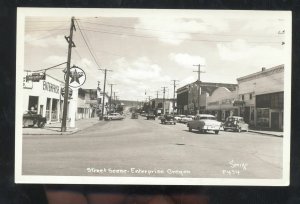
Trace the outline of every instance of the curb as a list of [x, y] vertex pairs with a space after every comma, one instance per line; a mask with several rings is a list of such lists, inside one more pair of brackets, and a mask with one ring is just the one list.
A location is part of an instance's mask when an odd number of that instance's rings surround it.
[[75, 128], [71, 131], [62, 132], [58, 131], [51, 133], [23, 133], [23, 135], [71, 135], [79, 132], [83, 130], [93, 126], [99, 123], [99, 121], [97, 121], [97, 122], [85, 127], [81, 128]]
[[283, 137], [283, 134], [279, 135], [270, 133], [257, 131], [253, 130], [248, 130], [248, 132], [251, 132], [265, 135], [277, 137]]

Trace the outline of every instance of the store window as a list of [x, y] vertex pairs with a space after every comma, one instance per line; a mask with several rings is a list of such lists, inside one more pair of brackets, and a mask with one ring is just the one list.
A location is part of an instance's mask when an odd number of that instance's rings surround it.
[[38, 109], [38, 103], [39, 97], [37, 96], [29, 96], [28, 110], [32, 111], [36, 113], [37, 113]]
[[267, 108], [257, 108], [257, 126], [261, 127], [265, 127], [268, 128], [269, 126], [269, 109]]

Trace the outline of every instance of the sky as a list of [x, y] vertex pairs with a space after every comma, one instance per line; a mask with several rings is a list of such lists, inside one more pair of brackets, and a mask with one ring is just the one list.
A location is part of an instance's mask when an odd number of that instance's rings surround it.
[[[240, 13], [236, 15], [217, 15], [207, 12], [203, 15], [183, 16], [170, 15], [159, 10], [153, 12], [153, 15], [127, 15], [115, 17], [103, 16], [75, 16], [75, 28], [73, 39], [76, 46], [72, 50], [71, 65], [75, 65], [83, 69], [86, 74], [86, 81], [82, 88], [96, 88], [99, 80], [101, 90], [104, 84], [104, 73], [102, 69], [108, 69], [106, 90], [110, 95], [110, 84], [114, 84], [113, 89], [119, 99], [144, 101], [147, 97], [156, 98], [158, 92], [158, 97], [163, 98], [163, 87], [167, 87], [166, 98], [173, 97], [173, 80], [177, 80], [176, 89], [197, 80], [197, 65], [200, 64], [201, 70], [200, 80], [204, 82], [237, 83], [236, 79], [258, 71], [263, 67], [269, 68], [286, 63], [286, 43], [290, 36], [287, 30], [288, 22], [278, 14], [270, 13], [270, 15], [244, 15]], [[71, 17], [53, 16], [25, 17], [24, 53], [24, 69], [33, 71], [47, 68], [67, 61], [68, 45], [64, 36], [69, 36]], [[63, 69], [67, 66], [63, 65], [51, 70], [46, 73], [62, 80], [64, 75]]]

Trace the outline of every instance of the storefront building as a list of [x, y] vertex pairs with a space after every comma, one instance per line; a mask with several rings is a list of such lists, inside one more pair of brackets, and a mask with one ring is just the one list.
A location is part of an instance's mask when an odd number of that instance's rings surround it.
[[[179, 114], [196, 114], [198, 108], [200, 108], [200, 113], [205, 113], [206, 111], [207, 98], [212, 95], [212, 94], [216, 89], [220, 87], [224, 87], [231, 91], [236, 90], [237, 84], [214, 83], [208, 82], [200, 82], [196, 81], [194, 82], [186, 85], [178, 89], [177, 90], [177, 109]], [[198, 101], [198, 97], [199, 95], [199, 99]]]
[[63, 102], [63, 98], [61, 95], [61, 89], [63, 86], [63, 82], [51, 76], [46, 74], [45, 80], [41, 80], [34, 82], [31, 80], [26, 81], [26, 77], [27, 73], [26, 72], [23, 81], [23, 113], [30, 110], [40, 114], [47, 119], [47, 123], [54, 122], [58, 122], [62, 116]]
[[97, 89], [84, 89], [80, 88], [79, 87], [78, 92], [77, 109], [76, 120], [81, 119], [96, 117], [97, 117], [97, 113], [96, 115], [98, 105], [97, 102]]
[[239, 108], [235, 104], [238, 99], [238, 97], [237, 90], [231, 91], [225, 87], [219, 87], [213, 92], [211, 96], [207, 97], [206, 102], [207, 100], [206, 108], [206, 112], [210, 114], [215, 115], [218, 121], [225, 121], [227, 117], [232, 116], [238, 116], [239, 114]]
[[150, 100], [150, 108], [151, 110], [155, 110], [155, 114], [160, 115], [165, 113], [167, 114], [176, 113], [176, 101], [174, 104], [175, 99], [171, 99], [155, 98]]
[[278, 130], [283, 130], [283, 119], [284, 87], [284, 65], [280, 65], [269, 69], [263, 68], [260, 71], [237, 79], [239, 87], [238, 94], [239, 96], [239, 100], [243, 101], [244, 105], [241, 109], [241, 114], [246, 122], [257, 127]]

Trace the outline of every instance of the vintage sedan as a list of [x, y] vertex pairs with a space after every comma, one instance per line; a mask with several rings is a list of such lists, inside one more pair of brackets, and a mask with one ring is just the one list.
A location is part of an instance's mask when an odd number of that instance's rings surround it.
[[199, 114], [195, 116], [195, 117], [192, 121], [188, 121], [187, 124], [189, 131], [191, 131], [194, 129], [198, 130], [203, 133], [207, 132], [208, 131], [214, 131], [215, 134], [218, 134], [221, 126], [221, 122], [217, 121], [215, 117], [215, 116], [207, 114]]
[[248, 131], [248, 126], [250, 126], [246, 123], [244, 121], [243, 117], [235, 116], [231, 116], [227, 118], [223, 125], [224, 132], [225, 131], [230, 130], [238, 132], [244, 131]]
[[161, 118], [161, 123], [164, 124], [171, 124], [176, 125], [176, 120], [173, 115], [167, 114], [162, 117]]
[[180, 122], [183, 117], [185, 117], [185, 115], [178, 115], [174, 116], [175, 120], [179, 122]]
[[131, 119], [138, 119], [138, 113], [135, 112], [131, 114]]
[[195, 116], [191, 115], [187, 115], [187, 116], [181, 118], [180, 122], [183, 123], [187, 123], [188, 121], [192, 121], [193, 120]]
[[104, 116], [104, 120], [108, 120], [106, 121], [113, 120], [123, 120], [124, 118], [124, 116], [119, 113], [111, 113], [109, 114]]

